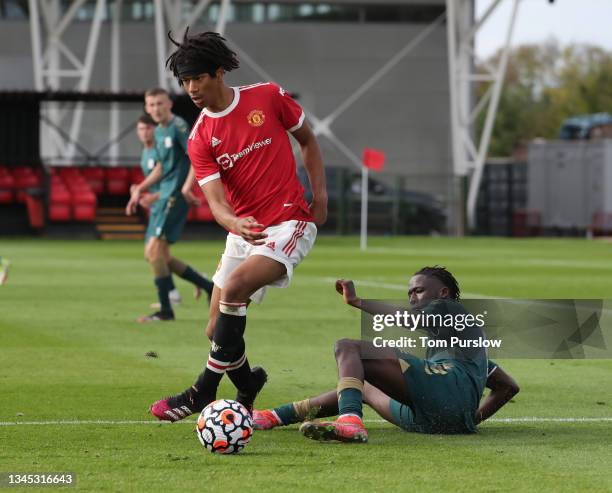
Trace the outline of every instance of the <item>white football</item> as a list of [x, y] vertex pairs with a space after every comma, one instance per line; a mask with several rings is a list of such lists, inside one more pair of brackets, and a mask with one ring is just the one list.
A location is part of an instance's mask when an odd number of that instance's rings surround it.
[[249, 442], [253, 432], [251, 416], [246, 408], [237, 401], [222, 399], [210, 403], [201, 413], [197, 420], [196, 427], [196, 433], [201, 444], [212, 453], [233, 454], [240, 452]]

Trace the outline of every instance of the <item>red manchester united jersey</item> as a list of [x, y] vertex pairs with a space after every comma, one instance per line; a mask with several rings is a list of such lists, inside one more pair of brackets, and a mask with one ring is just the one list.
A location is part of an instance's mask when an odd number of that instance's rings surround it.
[[188, 153], [200, 186], [214, 179], [221, 179], [228, 200], [238, 217], [252, 216], [266, 227], [290, 220], [312, 221], [308, 205], [303, 197], [304, 190], [296, 174], [296, 165], [287, 131], [291, 132], [301, 128], [305, 117], [303, 110], [282, 88], [271, 82], [241, 87], [234, 87], [233, 101], [224, 111], [216, 113], [203, 109], [189, 137]]

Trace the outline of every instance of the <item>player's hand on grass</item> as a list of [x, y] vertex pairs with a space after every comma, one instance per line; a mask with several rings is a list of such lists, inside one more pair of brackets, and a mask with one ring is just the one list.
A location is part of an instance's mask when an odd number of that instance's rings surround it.
[[319, 196], [315, 197], [310, 205], [310, 211], [314, 221], [316, 225], [322, 225], [326, 222], [327, 218], [327, 204], [328, 200], [326, 195], [324, 196]]
[[352, 280], [340, 279], [336, 281], [335, 287], [337, 292], [343, 296], [344, 302], [350, 305], [354, 306], [359, 307], [361, 300], [356, 294], [356, 290], [354, 284]]
[[247, 217], [239, 218], [235, 221], [233, 231], [240, 236], [246, 241], [254, 245], [263, 245], [268, 235], [262, 231], [253, 231], [257, 229], [263, 229], [264, 225], [257, 222], [255, 218], [251, 216]]

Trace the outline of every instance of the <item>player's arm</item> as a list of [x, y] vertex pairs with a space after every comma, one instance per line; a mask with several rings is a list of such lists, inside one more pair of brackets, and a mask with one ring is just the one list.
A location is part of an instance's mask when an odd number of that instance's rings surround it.
[[495, 367], [489, 374], [486, 385], [491, 391], [482, 401], [476, 413], [475, 420], [477, 424], [489, 418], [494, 414], [519, 392], [520, 389], [517, 383], [511, 376], [498, 366], [496, 364]]
[[260, 245], [265, 243], [266, 233], [253, 231], [253, 229], [260, 229], [264, 227], [263, 225], [258, 223], [255, 218], [251, 216], [242, 218], [237, 216], [231, 206], [226, 200], [224, 188], [220, 179], [215, 179], [205, 183], [201, 188], [211, 209], [212, 214], [217, 222], [226, 229], [239, 235], [248, 242], [254, 245]]
[[365, 300], [357, 296], [356, 290], [352, 280], [341, 279], [336, 281], [335, 287], [337, 292], [342, 295], [345, 303], [371, 314], [395, 314], [398, 310], [402, 311], [403, 309], [399, 307], [371, 300]]
[[193, 167], [190, 166], [190, 170], [188, 174], [182, 187], [182, 193], [185, 199], [189, 205], [200, 205], [200, 200], [194, 195], [192, 190], [195, 179], [195, 173]]
[[[142, 195], [139, 201], [139, 205], [144, 208], [150, 208], [152, 204], [158, 200], [160, 196], [159, 192], [153, 192], [155, 193], [150, 193]], [[130, 186], [130, 196], [134, 190], [137, 186], [135, 183]]]
[[150, 193], [142, 195], [139, 201], [139, 205], [144, 208], [148, 209], [158, 200], [159, 200], [160, 195], [159, 191], [154, 193]]
[[[199, 199], [194, 195], [192, 189], [195, 179], [195, 173], [193, 168], [191, 165], [189, 172], [183, 184], [181, 191], [185, 199], [189, 205], [199, 205], [200, 203]], [[188, 151], [189, 129], [183, 120], [177, 118], [176, 125], [175, 140], [184, 153], [188, 156]]]
[[150, 174], [139, 184], [132, 188], [130, 199], [126, 207], [126, 216], [135, 213], [142, 193], [147, 191], [150, 187], [161, 180], [163, 176], [163, 170], [161, 162], [157, 162]]
[[327, 218], [327, 207], [328, 199], [324, 166], [319, 146], [315, 136], [308, 124], [304, 122], [299, 129], [292, 132], [292, 134], [299, 143], [304, 164], [308, 177], [313, 196], [312, 202], [310, 206], [311, 211], [314, 221], [317, 225], [321, 225], [325, 223]]

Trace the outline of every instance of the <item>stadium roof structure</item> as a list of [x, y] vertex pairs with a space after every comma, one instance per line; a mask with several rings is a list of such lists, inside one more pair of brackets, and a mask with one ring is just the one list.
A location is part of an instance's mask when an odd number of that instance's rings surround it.
[[[451, 132], [453, 169], [455, 174], [461, 176], [471, 174], [467, 207], [468, 225], [472, 228], [475, 224], [476, 201], [507, 65], [509, 47], [520, 0], [492, 0], [489, 6], [478, 19], [475, 13], [475, 0], [385, 0], [386, 4], [403, 4], [427, 7], [440, 6], [441, 14], [422, 28], [418, 34], [396, 53], [391, 53], [386, 63], [327, 115], [319, 115], [305, 107], [316, 134], [325, 138], [354, 165], [361, 166], [361, 161], [356, 152], [344, 144], [334, 133], [333, 125], [336, 119], [372, 88], [437, 28], [446, 25], [450, 100], [449, 116]], [[36, 90], [60, 90], [64, 79], [72, 80], [76, 91], [87, 92], [90, 87], [93, 66], [97, 55], [101, 26], [110, 11], [111, 35], [110, 64], [110, 91], [121, 92], [120, 72], [121, 45], [120, 28], [123, 0], [75, 0], [66, 4], [56, 0], [28, 0], [29, 19]], [[209, 0], [153, 0], [158, 86], [178, 90], [176, 82], [165, 69], [165, 61], [169, 52], [167, 31], [182, 32], [189, 25], [193, 25], [213, 2]], [[507, 29], [505, 46], [495, 66], [485, 65], [486, 73], [475, 73], [474, 39], [477, 33], [503, 1], [510, 2], [513, 6]], [[79, 58], [63, 37], [68, 26], [74, 21], [86, 2], [91, 11], [91, 24], [84, 57]], [[69, 141], [55, 142], [56, 147], [69, 156], [75, 152], [74, 143], [78, 141], [83, 115], [83, 106], [77, 103], [72, 112], [72, 121], [68, 127]], [[248, 47], [240, 47], [229, 37], [241, 60], [265, 80], [275, 80], [248, 52]], [[232, 0], [216, 0], [218, 11], [214, 28], [217, 32], [225, 33]], [[109, 136], [119, 134], [119, 110], [111, 107]], [[491, 82], [488, 90], [480, 100], [475, 98], [474, 83]], [[475, 120], [482, 110], [486, 112], [485, 124], [481, 135], [475, 135]], [[373, 4], [366, 0], [333, 0], [325, 4]], [[51, 118], [60, 116], [60, 110], [52, 110]], [[302, 3], [297, 0], [285, 0], [285, 4]], [[189, 6], [188, 15], [184, 16], [184, 6]], [[240, 0], [241, 5], [250, 0]]]

